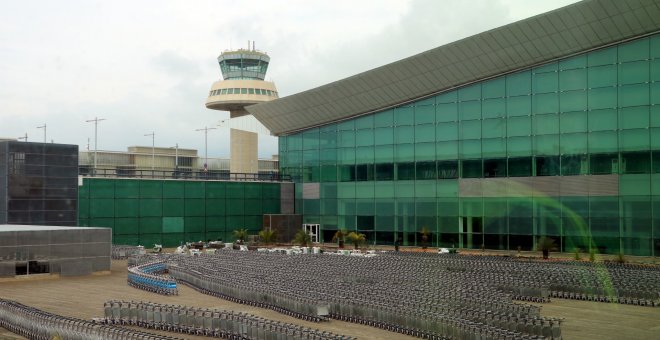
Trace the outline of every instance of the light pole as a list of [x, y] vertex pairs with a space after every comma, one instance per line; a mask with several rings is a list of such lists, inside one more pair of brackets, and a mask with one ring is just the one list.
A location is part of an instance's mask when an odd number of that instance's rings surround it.
[[19, 140], [24, 140], [26, 143], [28, 140], [28, 136], [26, 132], [25, 135], [21, 137], [16, 138]]
[[46, 126], [45, 122], [43, 126], [40, 126], [36, 127], [40, 129], [43, 128], [44, 130], [44, 143], [48, 142], [47, 141], [47, 134], [46, 136], [47, 128], [47, 124]]
[[97, 166], [97, 132], [98, 122], [105, 120], [107, 119], [95, 117], [95, 119], [91, 120], [86, 120], [86, 122], [94, 122], [95, 128], [94, 134], [95, 138], [94, 158], [94, 175], [96, 174]]
[[153, 132], [149, 134], [145, 134], [144, 136], [151, 136], [152, 138], [152, 178], [154, 174], [155, 162], [155, 132], [151, 131]]
[[204, 131], [205, 135], [205, 165], [209, 166], [208, 165], [208, 161], [207, 146], [207, 139], [208, 131], [210, 130], [217, 129], [213, 127], [210, 128], [205, 126], [205, 128], [196, 129], [195, 131]]

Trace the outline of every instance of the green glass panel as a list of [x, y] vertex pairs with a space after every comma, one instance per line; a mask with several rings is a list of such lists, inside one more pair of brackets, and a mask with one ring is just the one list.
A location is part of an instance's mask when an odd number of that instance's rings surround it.
[[535, 176], [556, 176], [560, 175], [560, 156], [552, 156], [542, 157], [538, 156], [534, 158], [535, 168]]
[[[303, 214], [306, 215], [319, 215], [320, 213], [320, 200], [314, 199], [306, 199], [308, 200], [303, 200]], [[246, 214], [251, 213], [246, 211]]]
[[387, 110], [375, 114], [374, 121], [374, 127], [390, 127], [394, 125], [393, 120], [394, 114], [394, 110]]
[[459, 101], [463, 101], [478, 100], [481, 98], [481, 86], [480, 84], [477, 84], [465, 87], [464, 87], [458, 90], [458, 97]]
[[339, 123], [338, 122], [337, 129], [338, 131], [355, 130], [355, 120], [346, 120], [348, 121], [343, 121]]
[[158, 233], [158, 234], [162, 233], [162, 217], [139, 217], [139, 234], [149, 234], [154, 233], [152, 234]]
[[333, 148], [325, 148], [327, 149], [322, 149], [320, 153], [319, 154], [320, 157], [319, 162], [320, 165], [329, 164], [333, 165], [338, 163], [337, 162], [337, 149]]
[[113, 180], [94, 179], [88, 181], [90, 186], [89, 197], [92, 198], [115, 198], [115, 181]]
[[374, 152], [374, 158], [375, 162], [380, 163], [386, 163], [393, 162], [394, 158], [394, 148], [391, 144], [386, 146], [376, 146]]
[[[650, 129], [651, 148], [654, 150], [659, 150], [660, 148], [660, 129], [656, 128], [655, 128]], [[658, 157], [658, 161], [660, 161], [660, 157]], [[654, 157], [654, 161], [655, 159], [657, 157]]]
[[548, 134], [555, 134], [559, 133], [559, 115], [555, 114], [546, 114], [542, 115], [535, 115], [533, 118], [533, 132], [535, 135]]
[[506, 137], [506, 119], [496, 118], [494, 119], [484, 119], [482, 122], [482, 137], [485, 138]]
[[320, 181], [323, 182], [333, 182], [337, 181], [337, 166], [333, 165], [326, 165], [320, 167]]
[[602, 87], [588, 90], [588, 108], [591, 110], [600, 109], [615, 108], [617, 105], [617, 87]]
[[426, 105], [422, 106], [416, 106], [414, 110], [415, 114], [415, 124], [419, 125], [420, 124], [431, 124], [435, 123], [435, 105]]
[[435, 149], [436, 147], [435, 143], [421, 143], [415, 145], [415, 161], [433, 160], [435, 159], [436, 151]]
[[163, 216], [162, 205], [162, 199], [141, 199], [139, 204], [140, 216], [146, 216], [150, 217], [155, 216]]
[[522, 96], [511, 97], [507, 98], [507, 116], [511, 117], [512, 116], [516, 116], [531, 115], [531, 96], [526, 95]]
[[205, 201], [202, 199], [186, 199], [184, 203], [184, 208], [185, 216], [204, 216], [205, 214]]
[[139, 198], [139, 182], [134, 180], [118, 180], [114, 182], [115, 188], [115, 198]]
[[389, 127], [385, 127], [387, 128], [379, 128], [375, 129], [375, 145], [384, 145], [393, 144], [394, 142], [394, 132], [393, 128]]
[[556, 93], [546, 93], [544, 94], [537, 94], [532, 97], [532, 110], [534, 114], [555, 113], [559, 112], [559, 95]]
[[583, 55], [580, 55], [564, 59], [560, 61], [559, 62], [559, 70], [567, 70], [574, 69], [583, 68], [587, 66], [587, 58], [586, 54], [581, 54]]
[[[205, 211], [206, 216], [224, 216], [226, 213], [225, 203], [225, 199], [205, 199]], [[164, 211], [164, 216], [180, 216], [184, 215], [183, 212], [183, 204], [180, 204], [181, 212], [174, 215], [166, 215], [167, 211], [166, 208], [169, 203], [165, 199], [163, 203]]]
[[491, 159], [485, 158], [483, 161], [483, 178], [502, 177], [506, 177], [507, 173], [507, 158], [501, 158]]
[[[418, 177], [415, 183], [415, 197], [436, 197], [436, 188], [435, 181], [422, 180]], [[424, 177], [422, 178], [430, 178], [432, 171], [420, 171], [419, 166], [417, 170], [418, 175], [421, 173]]]
[[204, 198], [205, 196], [205, 182], [201, 181], [186, 181], [185, 184], [185, 197], [188, 198]]
[[337, 188], [338, 192], [338, 198], [343, 198], [341, 199], [350, 198], [355, 198], [355, 183], [345, 182], [347, 183], [339, 183]]
[[605, 110], [597, 110], [588, 112], [588, 116], [589, 130], [593, 131], [616, 130], [617, 128], [617, 109], [607, 109]]
[[460, 138], [463, 139], [476, 139], [481, 138], [481, 120], [470, 120], [468, 121], [461, 121], [460, 124], [461, 133]]
[[477, 139], [474, 140], [464, 140], [460, 141], [460, 154], [461, 158], [481, 158], [481, 141]]
[[320, 148], [336, 147], [337, 145], [337, 135], [336, 131], [331, 131], [329, 132], [321, 132], [319, 136], [319, 144]]
[[317, 128], [313, 128], [303, 132], [303, 150], [318, 149], [319, 143], [319, 129]]
[[359, 147], [357, 148], [356, 149], [356, 159], [361, 163], [373, 163], [374, 161], [374, 147]]
[[507, 154], [510, 156], [527, 156], [532, 154], [532, 148], [531, 137], [513, 137], [507, 139]]
[[335, 199], [326, 199], [321, 201], [321, 213], [325, 215], [337, 215], [338, 213], [338, 207], [337, 200]]
[[461, 178], [481, 178], [483, 174], [482, 159], [475, 159], [471, 160], [461, 160]]
[[561, 154], [574, 154], [587, 153], [587, 145], [588, 143], [587, 139], [588, 133], [573, 133], [571, 134], [564, 134], [560, 135], [560, 150]]
[[589, 157], [585, 154], [580, 155], [561, 155], [561, 174], [564, 176], [580, 175], [584, 175], [589, 173]]
[[303, 151], [303, 166], [317, 166], [319, 161], [319, 151], [318, 149], [316, 150], [309, 150]]
[[400, 107], [395, 109], [394, 114], [394, 122], [395, 126], [414, 125], [414, 111], [413, 107]]
[[337, 124], [329, 124], [319, 127], [319, 132], [322, 133], [327, 133], [336, 132], [337, 130]]
[[649, 137], [649, 133], [648, 129], [633, 129], [629, 130], [623, 130], [619, 132], [619, 149], [628, 151], [648, 150], [650, 145]]
[[287, 137], [287, 147], [289, 151], [302, 150], [302, 134], [296, 134]]
[[182, 217], [163, 217], [162, 224], [162, 232], [165, 233], [179, 233], [184, 232], [184, 218]]
[[354, 130], [347, 130], [343, 131], [339, 131], [337, 135], [338, 141], [338, 146], [341, 147], [354, 147], [356, 139], [355, 132]]
[[650, 61], [650, 80], [656, 82], [660, 81], [660, 57], [658, 58]]
[[415, 125], [415, 143], [431, 142], [435, 142], [435, 128], [436, 128], [434, 124], [426, 124], [422, 125]]
[[[438, 197], [458, 197], [458, 180], [452, 179], [445, 179], [436, 181], [436, 188]], [[453, 204], [457, 204], [457, 198], [453, 198], [450, 200], [445, 200], [446, 202], [450, 201], [455, 203]], [[457, 213], [457, 205], [454, 208], [454, 213]], [[439, 205], [438, 211], [441, 212], [443, 211]], [[446, 215], [451, 214], [448, 211]], [[439, 202], [441, 201], [439, 198]]]
[[641, 39], [618, 45], [618, 61], [622, 63], [630, 61], [645, 60], [649, 58], [649, 40], [650, 39], [646, 38]]
[[458, 178], [458, 161], [454, 160], [450, 161], [437, 161], [437, 171], [438, 175], [437, 178], [442, 179], [449, 179]]
[[589, 149], [591, 153], [615, 152], [618, 150], [618, 146], [617, 131], [601, 131], [599, 132], [593, 132], [589, 134]]
[[481, 101], [475, 100], [477, 101], [468, 101], [459, 103], [459, 120], [464, 120], [481, 119]]
[[413, 143], [414, 141], [414, 127], [412, 126], [400, 126], [395, 129], [395, 141], [397, 144], [408, 143]]
[[[415, 181], [413, 180], [399, 180], [393, 183], [395, 183], [395, 190], [397, 197], [415, 197]], [[414, 173], [414, 167], [413, 169], [413, 175]]]
[[449, 141], [447, 142], [438, 142], [436, 145], [436, 158], [439, 160], [447, 160], [458, 159], [458, 141]]
[[559, 72], [559, 90], [563, 92], [564, 91], [579, 90], [587, 88], [587, 69], [573, 69]]
[[[373, 229], [373, 217], [375, 208], [374, 199], [356, 199], [356, 214], [358, 219], [357, 224], [358, 228], [363, 229]], [[372, 217], [367, 219], [367, 216]]]
[[563, 92], [560, 93], [560, 112], [583, 111], [587, 109], [587, 104], [588, 100], [587, 91], [582, 90], [573, 91]]
[[451, 91], [438, 95], [435, 100], [436, 100], [436, 104], [457, 102], [458, 100], [458, 95], [457, 91]]
[[482, 139], [482, 151], [483, 157], [506, 157], [506, 138], [493, 138], [491, 139]]
[[344, 182], [348, 182], [355, 181], [355, 165], [342, 165], [338, 167], [338, 175], [339, 181]]
[[119, 199], [115, 199], [115, 212], [114, 217], [139, 217], [139, 200], [135, 199], [121, 199], [117, 198]]
[[337, 198], [337, 183], [320, 183], [320, 190], [321, 198]]
[[458, 103], [445, 103], [443, 104], [437, 104], [436, 111], [436, 122], [449, 122], [458, 121]]
[[390, 181], [388, 182], [376, 182], [375, 185], [375, 197], [388, 198], [390, 198], [395, 197], [394, 184], [395, 183]]
[[531, 135], [531, 116], [524, 116], [520, 117], [512, 117], [508, 118], [507, 123], [507, 134], [509, 137], [520, 136], [527, 136]]
[[557, 73], [553, 72], [547, 73], [537, 73], [533, 74], [532, 79], [532, 89], [534, 94], [542, 93], [557, 92], [558, 90], [558, 78]]
[[588, 131], [588, 127], [587, 112], [568, 112], [560, 115], [560, 133], [586, 132]]
[[114, 217], [115, 211], [114, 207], [115, 199], [95, 198], [89, 200], [89, 215], [91, 218], [108, 217]]
[[591, 174], [619, 174], [619, 161], [617, 153], [601, 153], [597, 154], [590, 154], [590, 165], [589, 169]]
[[619, 103], [619, 107], [625, 107], [643, 105], [649, 105], [649, 84], [636, 84], [634, 85], [624, 85], [619, 87], [619, 92], [618, 97]]
[[355, 127], [357, 130], [364, 129], [372, 129], [374, 126], [374, 115], [364, 115], [366, 116], [362, 116], [355, 119]]
[[617, 47], [611, 47], [594, 51], [587, 54], [588, 62], [588, 66], [590, 67], [602, 65], [608, 65], [617, 63]]
[[405, 180], [414, 180], [415, 178], [415, 163], [413, 162], [404, 162], [402, 163], [396, 163], [396, 179], [400, 181]]
[[506, 88], [507, 96], [512, 96], [529, 95], [531, 92], [531, 71], [528, 70], [512, 74], [506, 76]]
[[444, 123], [438, 123], [436, 126], [436, 135], [437, 141], [449, 141], [458, 139], [458, 123], [454, 122], [446, 122]]
[[636, 107], [623, 108], [619, 110], [619, 128], [622, 129], [645, 128], [649, 127], [649, 106], [638, 106]]
[[519, 157], [515, 158], [508, 158], [508, 176], [513, 177], [528, 177], [532, 175], [532, 167], [533, 157]]
[[482, 98], [486, 99], [487, 98], [500, 98], [505, 96], [506, 82], [505, 77], [499, 77], [494, 79], [486, 81], [482, 83]]
[[[242, 199], [229, 199], [225, 201], [226, 207], [227, 216], [228, 215], [244, 215], [244, 202], [246, 202]], [[191, 207], [189, 210], [191, 210], [191, 215], [188, 216], [194, 216], [194, 208]]]
[[506, 98], [496, 98], [494, 99], [487, 99], [482, 102], [482, 116], [485, 120], [485, 118], [489, 118], [504, 117], [506, 112]]
[[601, 66], [589, 68], [588, 73], [588, 87], [591, 88], [607, 87], [616, 86], [618, 81], [617, 66], [615, 65], [604, 65], [606, 66]]
[[556, 62], [552, 62], [536, 67], [532, 69], [533, 73], [537, 74], [541, 73], [556, 72], [558, 71], [558, 63]]
[[362, 130], [357, 130], [356, 133], [356, 146], [369, 146], [374, 145], [374, 130], [372, 129], [366, 129]]
[[[642, 151], [640, 152], [625, 152], [621, 153], [621, 174], [649, 174], [651, 171], [651, 152], [647, 151]], [[650, 186], [650, 182], [648, 182], [649, 188]]]
[[649, 81], [649, 65], [648, 61], [637, 61], [635, 62], [631, 62], [619, 64], [619, 84], [623, 85], [626, 84], [633, 84], [644, 83]]
[[651, 89], [650, 104], [657, 106], [657, 104], [660, 104], [660, 81], [655, 81], [654, 83], [650, 84]]
[[559, 135], [540, 135], [534, 137], [534, 155], [557, 155], [560, 153], [560, 149], [559, 145], [560, 145]]
[[414, 161], [414, 144], [400, 144], [395, 146], [395, 159], [400, 162], [401, 161]]
[[355, 164], [355, 148], [340, 148], [342, 149], [337, 149], [337, 163], [340, 164]]

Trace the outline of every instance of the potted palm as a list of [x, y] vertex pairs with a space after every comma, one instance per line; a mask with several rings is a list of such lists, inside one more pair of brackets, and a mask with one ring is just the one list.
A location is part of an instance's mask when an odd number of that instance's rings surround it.
[[426, 250], [428, 246], [428, 242], [430, 235], [430, 231], [428, 227], [424, 226], [420, 231], [421, 237], [421, 241], [422, 249]]
[[537, 250], [541, 251], [544, 259], [548, 259], [549, 257], [549, 252], [551, 251], [555, 251], [557, 250], [557, 246], [554, 240], [554, 239], [544, 236], [539, 239], [536, 246]]
[[337, 230], [332, 239], [332, 242], [337, 242], [338, 244], [338, 248], [343, 250], [344, 246], [346, 237], [348, 233], [346, 229], [339, 229], [341, 230]]
[[298, 244], [302, 247], [306, 247], [307, 245], [311, 243], [311, 237], [304, 229], [300, 229], [294, 236], [294, 238], [292, 241], [292, 243]]
[[277, 236], [276, 231], [275, 229], [263, 229], [265, 230], [261, 230], [258, 234], [261, 241], [268, 245], [276, 241]]
[[243, 244], [245, 240], [248, 236], [248, 232], [247, 229], [241, 228], [243, 229], [237, 229], [233, 231], [233, 234], [238, 244]]
[[347, 237], [353, 244], [355, 249], [357, 250], [362, 243], [366, 241], [366, 235], [361, 233], [354, 232], [350, 232], [347, 236]]

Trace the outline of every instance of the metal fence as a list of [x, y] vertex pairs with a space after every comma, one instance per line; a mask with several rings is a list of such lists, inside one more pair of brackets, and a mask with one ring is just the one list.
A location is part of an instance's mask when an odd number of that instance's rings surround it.
[[94, 177], [115, 178], [177, 179], [202, 180], [242, 181], [260, 181], [283, 182], [291, 182], [291, 177], [288, 175], [283, 175], [276, 172], [244, 173], [231, 173], [226, 170], [217, 170], [199, 171], [187, 169], [147, 170], [130, 169], [108, 168], [99, 168], [95, 169], [84, 166], [79, 167], [79, 174], [82, 176]]

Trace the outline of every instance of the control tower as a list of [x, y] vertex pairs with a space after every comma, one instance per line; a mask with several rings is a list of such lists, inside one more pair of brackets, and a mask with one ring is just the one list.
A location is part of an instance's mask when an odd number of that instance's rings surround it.
[[[264, 80], [270, 59], [266, 53], [255, 50], [253, 41], [251, 50], [248, 40], [248, 48], [222, 52], [218, 58], [219, 65], [222, 73], [223, 80], [213, 83], [205, 104], [208, 109], [230, 111], [230, 120], [239, 117], [249, 115], [245, 108], [247, 106], [276, 99], [278, 95], [275, 84]], [[230, 173], [258, 173], [258, 136], [256, 132], [230, 128]]]

